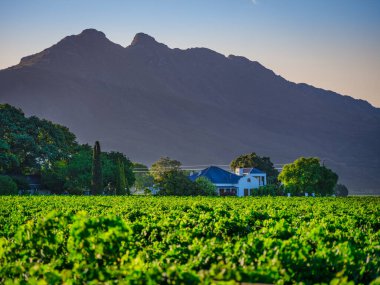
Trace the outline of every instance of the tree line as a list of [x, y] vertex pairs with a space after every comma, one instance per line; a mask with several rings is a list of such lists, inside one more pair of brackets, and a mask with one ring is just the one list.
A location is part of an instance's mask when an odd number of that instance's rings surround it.
[[94, 181], [94, 150], [89, 144], [79, 144], [76, 140], [76, 136], [65, 127], [33, 116], [27, 118], [22, 110], [7, 104], [0, 104], [0, 190], [5, 194], [17, 193], [21, 189], [28, 189], [29, 185], [26, 177], [32, 174], [41, 178], [41, 187], [55, 194], [83, 194], [83, 190], [87, 190], [93, 194], [128, 194], [129, 189], [133, 186], [135, 179], [133, 172], [133, 164], [122, 152], [101, 152], [99, 142], [98, 144], [96, 164], [101, 167], [101, 180]]
[[255, 153], [251, 153], [242, 155], [233, 160], [230, 165], [231, 169], [238, 167], [249, 168], [257, 168], [263, 171], [267, 174], [267, 178], [268, 184], [254, 192], [254, 195], [259, 196], [269, 195], [274, 196], [285, 195], [289, 194], [293, 196], [301, 196], [313, 194], [319, 196], [328, 196], [332, 195], [341, 196], [348, 196], [348, 190], [346, 186], [341, 184], [337, 184], [338, 180], [338, 175], [321, 163], [319, 158], [313, 157], [306, 158], [301, 156], [292, 163], [284, 165], [280, 174], [275, 168], [269, 157], [261, 157]]
[[[42, 188], [50, 191], [55, 194], [63, 194], [80, 195], [86, 192], [93, 195], [128, 195], [132, 186], [147, 194], [156, 188], [159, 195], [216, 195], [216, 188], [207, 178], [198, 178], [194, 183], [188, 179], [189, 173], [181, 169], [181, 162], [167, 157], [162, 157], [149, 168], [141, 163], [132, 163], [123, 153], [112, 151], [102, 153], [99, 142], [95, 142], [94, 148], [87, 144], [80, 144], [76, 141], [76, 137], [68, 128], [34, 116], [28, 117], [19, 109], [7, 104], [0, 104], [0, 194], [16, 194], [21, 189], [27, 189], [28, 183], [25, 178], [28, 174], [41, 177]], [[269, 157], [262, 157], [253, 152], [239, 156], [230, 163], [231, 171], [238, 167], [249, 168], [258, 168], [267, 174], [268, 185], [256, 190], [253, 195], [284, 195], [288, 193], [295, 195], [303, 195], [307, 193], [314, 193], [321, 196], [335, 194], [344, 196], [348, 194], [347, 188], [343, 185], [337, 185], [338, 177], [333, 171], [322, 165], [318, 158], [300, 158], [290, 164], [285, 165], [281, 173], [276, 170]]]

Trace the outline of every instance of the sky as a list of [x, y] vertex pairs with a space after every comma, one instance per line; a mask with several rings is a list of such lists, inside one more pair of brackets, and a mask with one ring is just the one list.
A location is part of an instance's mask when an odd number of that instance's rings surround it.
[[173, 48], [207, 47], [225, 55], [240, 55], [259, 62], [288, 80], [298, 83], [302, 82], [368, 101], [376, 107], [380, 107], [380, 1], [376, 0], [0, 0], [0, 69], [17, 64], [22, 57], [38, 52], [54, 44], [67, 35], [77, 34], [87, 28], [94, 28], [105, 33], [110, 40], [123, 46], [128, 46], [137, 32], [144, 32]]

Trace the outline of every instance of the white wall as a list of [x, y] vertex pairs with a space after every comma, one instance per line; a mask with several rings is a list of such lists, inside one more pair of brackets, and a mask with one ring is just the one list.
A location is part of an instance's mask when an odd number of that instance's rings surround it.
[[[266, 174], [247, 174], [239, 180], [238, 185], [239, 190], [238, 191], [238, 196], [240, 197], [244, 196], [244, 189], [256, 189], [263, 185], [259, 185], [259, 180], [256, 178], [257, 176], [264, 177], [264, 185], [266, 185]], [[249, 181], [250, 179], [250, 183]]]

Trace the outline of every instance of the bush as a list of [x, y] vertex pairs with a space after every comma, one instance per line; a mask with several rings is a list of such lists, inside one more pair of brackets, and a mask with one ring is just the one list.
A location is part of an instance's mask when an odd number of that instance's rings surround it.
[[0, 175], [0, 195], [17, 195], [18, 193], [17, 184], [13, 181], [11, 177], [4, 175]]
[[195, 183], [199, 189], [199, 194], [201, 195], [212, 196], [216, 196], [217, 194], [215, 185], [208, 179], [205, 177], [200, 177], [195, 180]]
[[158, 184], [159, 189], [158, 195], [171, 196], [194, 196], [200, 194], [195, 183], [189, 180], [186, 174], [179, 170], [170, 170], [162, 173], [162, 175], [159, 179]]
[[16, 184], [17, 185], [17, 189], [20, 190], [29, 190], [30, 186], [27, 180], [24, 176], [13, 176], [15, 177], [11, 177]]
[[257, 189], [254, 189], [251, 194], [253, 196], [283, 196], [284, 194], [284, 190], [281, 184], [269, 184], [268, 185], [262, 186]]

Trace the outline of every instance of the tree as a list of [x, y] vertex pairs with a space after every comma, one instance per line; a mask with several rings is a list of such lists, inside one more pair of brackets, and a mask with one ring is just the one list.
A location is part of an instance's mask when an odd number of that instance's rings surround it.
[[67, 163], [62, 165], [62, 174], [66, 175], [66, 179], [64, 187], [66, 191], [72, 194], [83, 194], [83, 190], [87, 189], [91, 189], [92, 176], [93, 164], [93, 151], [89, 145], [85, 145], [80, 147], [78, 151], [72, 155], [71, 159], [68, 159]]
[[116, 190], [116, 195], [123, 195], [127, 194], [127, 187], [125, 173], [124, 166], [123, 162], [119, 160], [117, 166], [117, 171]]
[[158, 193], [160, 195], [183, 196], [190, 196], [198, 194], [198, 190], [195, 183], [189, 180], [188, 176], [181, 171], [176, 169], [170, 170], [165, 170], [159, 180], [158, 186], [160, 190]]
[[60, 160], [53, 163], [48, 166], [44, 166], [41, 171], [41, 180], [43, 187], [56, 194], [61, 194], [67, 192], [72, 195], [82, 194], [84, 189], [91, 189], [92, 161], [93, 149], [88, 145], [81, 145], [76, 148], [69, 158]]
[[12, 179], [11, 177], [4, 175], [0, 175], [0, 195], [16, 195], [18, 194], [17, 185]]
[[137, 191], [141, 191], [144, 190], [149, 187], [153, 186], [154, 182], [154, 180], [153, 176], [149, 173], [149, 170], [147, 166], [139, 163], [133, 163], [133, 167], [135, 175], [135, 183], [134, 185]]
[[16, 155], [11, 152], [10, 145], [4, 140], [0, 139], [0, 173], [3, 173], [14, 172], [16, 171], [12, 171], [19, 167], [19, 163], [18, 159]]
[[266, 173], [267, 174], [267, 178], [268, 184], [277, 182], [278, 171], [274, 168], [274, 166], [269, 157], [261, 157], [256, 154], [255, 152], [247, 154], [241, 155], [235, 159], [230, 163], [230, 168], [233, 170], [237, 168], [257, 168]]
[[159, 160], [152, 164], [151, 170], [150, 170], [155, 182], [158, 183], [162, 180], [166, 173], [172, 171], [178, 171], [180, 168], [181, 164], [179, 161], [170, 159], [169, 157], [161, 157]]
[[56, 194], [60, 194], [64, 193], [67, 180], [68, 180], [67, 161], [62, 160], [52, 164], [50, 167], [46, 168], [43, 169], [41, 175], [41, 181], [42, 185], [45, 189], [49, 189], [52, 193]]
[[19, 190], [26, 190], [30, 189], [30, 185], [29, 185], [28, 181], [25, 176], [10, 176], [15, 183], [16, 183], [18, 191]]
[[341, 197], [347, 197], [349, 193], [349, 192], [346, 186], [342, 184], [337, 184], [334, 188], [334, 192], [336, 196]]
[[84, 189], [91, 189], [92, 171], [92, 157], [93, 149], [88, 145], [83, 145], [77, 147], [77, 148], [70, 158], [55, 162], [48, 167], [43, 167], [41, 177], [43, 186], [56, 194], [60, 194], [67, 192], [73, 195], [82, 194]]
[[[93, 149], [88, 145], [79, 145], [69, 158], [55, 162], [48, 167], [44, 167], [42, 170], [42, 180], [43, 186], [50, 190], [54, 193], [59, 194], [66, 192], [73, 194], [82, 194], [84, 189], [92, 189]], [[117, 182], [121, 174], [119, 163], [123, 164], [124, 174], [126, 186], [123, 189], [129, 190], [131, 183], [128, 181], [134, 181], [134, 176], [132, 168], [132, 163], [126, 158], [124, 154], [116, 152], [102, 152], [100, 157], [101, 163], [102, 180], [103, 182], [102, 189], [107, 188], [106, 194], [113, 195], [116, 188]]]
[[47, 166], [59, 160], [68, 158], [74, 148], [78, 145], [75, 139], [75, 135], [70, 132], [66, 127], [58, 125], [46, 120], [42, 120], [35, 117], [26, 118], [22, 110], [18, 109], [7, 104], [0, 104], [0, 172], [10, 174], [39, 174], [42, 168]]
[[302, 157], [289, 164], [285, 165], [278, 178], [285, 187], [285, 191], [295, 195], [302, 195], [305, 193], [314, 193], [320, 195], [331, 195], [339, 177], [332, 171], [324, 166], [321, 166], [318, 158], [306, 158]]
[[135, 181], [135, 176], [133, 172], [133, 163], [122, 153], [113, 151], [108, 153], [102, 153], [102, 163], [103, 179], [106, 185], [109, 183], [116, 186], [117, 180], [120, 175], [119, 168], [119, 162], [123, 164], [126, 183], [126, 188], [129, 192], [130, 187], [132, 187]]
[[99, 195], [102, 193], [103, 189], [102, 171], [101, 166], [101, 158], [100, 160], [101, 152], [100, 145], [98, 141], [96, 141], [95, 144], [93, 152], [92, 168], [92, 172], [91, 189], [93, 195]]
[[[111, 182], [111, 189], [116, 184], [116, 180], [119, 175], [118, 168], [118, 161], [123, 162], [127, 189], [134, 184], [133, 164], [124, 154], [118, 152], [100, 153], [100, 145], [98, 149], [100, 160], [93, 160], [94, 150], [88, 145], [79, 145], [76, 141], [75, 135], [65, 127], [33, 116], [27, 118], [21, 110], [6, 104], [0, 104], [0, 174], [6, 174], [15, 177], [32, 174], [41, 174], [43, 186], [57, 194], [68, 192], [72, 194], [81, 194], [86, 189], [91, 189], [94, 194], [101, 194], [104, 186]], [[97, 185], [97, 192], [92, 188]], [[97, 183], [93, 178], [98, 178]]]
[[314, 192], [318, 194], [324, 196], [333, 195], [334, 193], [334, 189], [337, 183], [338, 179], [338, 175], [331, 170], [324, 166], [321, 166], [320, 171], [320, 177], [319, 182], [317, 188], [318, 186], [319, 191]]
[[198, 177], [195, 181], [196, 186], [199, 190], [199, 195], [214, 196], [218, 195], [217, 194], [215, 185], [207, 178], [205, 177]]

